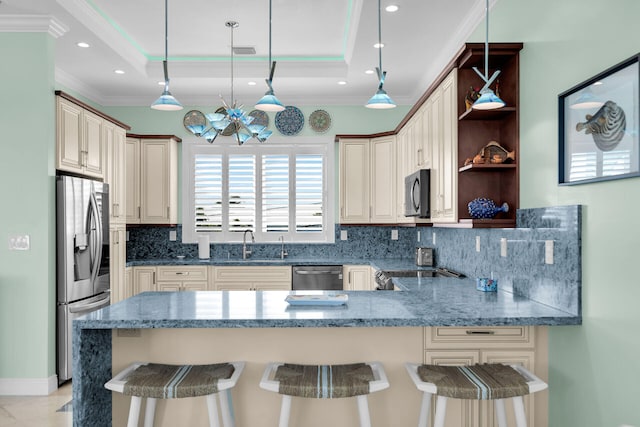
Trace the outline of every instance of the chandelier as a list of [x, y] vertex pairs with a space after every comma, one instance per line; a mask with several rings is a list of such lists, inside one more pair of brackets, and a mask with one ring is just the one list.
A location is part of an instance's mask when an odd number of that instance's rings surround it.
[[205, 114], [196, 110], [189, 111], [185, 116], [183, 122], [185, 128], [197, 137], [204, 137], [209, 143], [213, 143], [217, 136], [221, 134], [233, 136], [240, 146], [251, 138], [255, 138], [260, 142], [264, 142], [271, 136], [272, 132], [262, 125], [256, 124], [252, 124], [254, 117], [249, 115], [243, 110], [242, 105], [238, 106], [234, 97], [234, 55], [233, 30], [239, 26], [239, 23], [235, 21], [229, 21], [224, 24], [230, 29], [231, 35], [231, 96], [230, 103], [227, 103], [221, 95], [220, 96], [223, 106], [213, 113]]

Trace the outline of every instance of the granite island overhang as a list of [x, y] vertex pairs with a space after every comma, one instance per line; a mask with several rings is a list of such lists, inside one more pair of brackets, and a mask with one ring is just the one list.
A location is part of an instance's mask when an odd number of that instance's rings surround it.
[[[386, 333], [394, 328], [417, 330], [427, 326], [577, 325], [581, 323], [581, 316], [563, 311], [504, 291], [493, 293], [478, 292], [474, 283], [471, 279], [424, 278], [420, 279], [403, 279], [397, 284], [405, 291], [348, 291], [349, 301], [345, 306], [327, 307], [316, 306], [292, 307], [284, 299], [290, 293], [285, 291], [215, 291], [189, 292], [145, 292], [74, 321], [73, 361], [73, 406], [75, 426], [111, 426], [112, 407], [111, 393], [102, 387], [112, 376], [112, 330], [127, 329], [220, 329], [232, 337], [233, 330], [259, 328], [265, 331], [274, 330], [274, 336], [293, 335], [293, 331], [316, 334], [323, 340], [329, 340], [328, 335], [317, 332], [331, 328], [365, 328], [368, 334]], [[399, 364], [408, 360], [397, 360]]]

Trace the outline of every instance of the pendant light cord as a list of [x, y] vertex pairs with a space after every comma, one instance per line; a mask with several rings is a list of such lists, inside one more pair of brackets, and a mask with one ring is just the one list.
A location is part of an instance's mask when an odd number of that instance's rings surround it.
[[382, 64], [382, 50], [381, 23], [381, 0], [378, 0], [378, 33], [379, 37], [378, 41], [379, 51], [379, 63], [380, 73], [384, 72], [383, 71]]
[[271, 50], [272, 42], [272, 0], [270, 0], [269, 3], [269, 65], [268, 63], [269, 72], [269, 74], [271, 69], [272, 63], [272, 54]]
[[489, 37], [489, 0], [486, 0], [486, 6], [485, 11], [486, 16], [485, 21], [486, 19], [485, 34], [485, 78], [488, 79], [489, 77], [488, 63], [489, 43], [488, 41]]
[[168, 59], [168, 0], [165, 0], [165, 61], [169, 60]]

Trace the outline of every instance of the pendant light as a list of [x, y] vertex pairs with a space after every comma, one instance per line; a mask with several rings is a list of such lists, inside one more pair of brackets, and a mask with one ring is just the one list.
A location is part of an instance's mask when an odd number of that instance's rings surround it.
[[488, 72], [489, 45], [488, 41], [489, 19], [489, 0], [486, 0], [486, 16], [485, 23], [486, 21], [485, 42], [485, 62], [485, 71], [483, 75], [476, 67], [473, 67], [474, 71], [485, 81], [485, 84], [479, 93], [481, 95], [472, 106], [472, 109], [479, 110], [488, 110], [501, 108], [505, 106], [505, 102], [498, 97], [489, 87], [500, 73], [500, 70], [496, 70], [493, 75], [489, 79]]
[[183, 107], [177, 99], [170, 93], [169, 88], [168, 63], [168, 0], [165, 0], [165, 57], [163, 62], [164, 78], [164, 90], [160, 97], [151, 105], [152, 109], [167, 111], [173, 111], [182, 110]]
[[376, 71], [378, 76], [379, 82], [378, 90], [370, 99], [364, 107], [375, 109], [388, 109], [396, 107], [395, 103], [387, 94], [383, 87], [386, 76], [386, 71], [382, 71], [382, 49], [381, 24], [381, 0], [378, 0], [378, 44], [377, 44], [379, 51], [379, 67], [376, 67]]
[[272, 0], [269, 0], [269, 65], [270, 71], [268, 79], [265, 79], [268, 87], [268, 90], [263, 97], [259, 100], [255, 106], [255, 108], [262, 111], [277, 112], [284, 111], [285, 107], [278, 99], [275, 95], [273, 90], [272, 83], [276, 65], [276, 61], [272, 61]]

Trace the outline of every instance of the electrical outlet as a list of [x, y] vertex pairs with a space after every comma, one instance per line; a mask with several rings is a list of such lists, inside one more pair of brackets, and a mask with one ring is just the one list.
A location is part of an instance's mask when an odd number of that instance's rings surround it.
[[175, 230], [170, 230], [169, 233], [169, 240], [172, 241], [176, 241], [177, 239], [177, 231]]
[[435, 247], [436, 243], [436, 233], [434, 232], [432, 232], [432, 243]]
[[126, 328], [122, 329], [117, 329], [117, 336], [120, 337], [140, 337], [141, 333], [140, 329], [134, 328]]
[[129, 231], [126, 231], [126, 235], [125, 239], [128, 243], [129, 239]]
[[507, 239], [505, 238], [501, 238], [500, 241], [500, 256], [503, 257], [507, 257]]
[[9, 237], [9, 250], [19, 250], [26, 251], [30, 249], [30, 235], [13, 235]]
[[391, 232], [391, 240], [398, 240], [398, 230], [396, 229], [392, 229]]
[[340, 233], [340, 240], [346, 241], [347, 239], [348, 241], [348, 235], [347, 230], [341, 230]]
[[475, 239], [475, 248], [476, 252], [480, 252], [480, 247], [481, 241], [480, 236], [476, 236]]
[[554, 241], [552, 240], [546, 240], [545, 243], [545, 264], [554, 264]]

